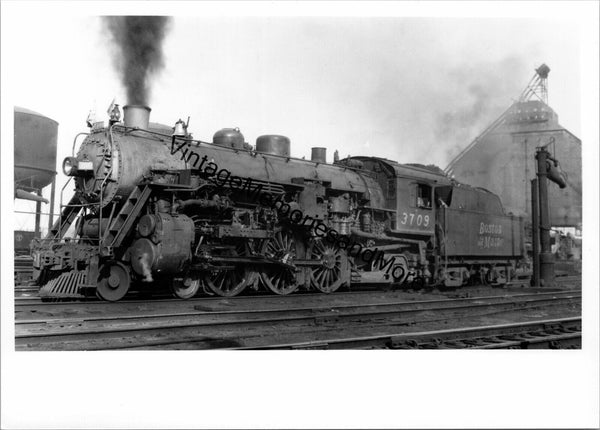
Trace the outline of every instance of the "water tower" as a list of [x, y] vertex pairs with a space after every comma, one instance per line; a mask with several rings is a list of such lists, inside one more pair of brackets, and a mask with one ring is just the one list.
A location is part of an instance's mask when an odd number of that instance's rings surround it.
[[15, 198], [36, 201], [35, 224], [35, 236], [39, 238], [41, 207], [42, 203], [49, 203], [42, 196], [42, 190], [51, 184], [51, 191], [48, 226], [52, 227], [55, 190], [57, 138], [58, 128], [57, 122], [38, 113], [19, 107], [14, 107], [14, 174]]

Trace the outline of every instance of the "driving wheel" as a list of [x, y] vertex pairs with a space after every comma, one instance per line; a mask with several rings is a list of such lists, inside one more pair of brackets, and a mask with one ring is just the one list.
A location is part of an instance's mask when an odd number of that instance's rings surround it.
[[281, 295], [286, 295], [295, 291], [299, 286], [297, 273], [295, 269], [285, 265], [291, 265], [294, 261], [302, 252], [302, 247], [301, 242], [296, 240], [291, 232], [279, 231], [267, 244], [265, 252], [265, 256], [269, 259], [280, 264], [275, 264], [268, 267], [260, 274], [262, 283], [270, 290], [275, 293]]
[[211, 291], [216, 294], [223, 297], [232, 297], [241, 293], [250, 282], [250, 273], [246, 270], [237, 266], [234, 267], [223, 265], [222, 269], [217, 266], [205, 274], [201, 282]]
[[318, 239], [312, 242], [309, 253], [310, 259], [320, 261], [319, 265], [311, 267], [310, 272], [310, 277], [311, 285], [318, 290], [325, 293], [331, 293], [337, 290], [341, 286], [349, 281], [349, 264], [347, 256], [343, 251], [323, 242], [322, 240]]

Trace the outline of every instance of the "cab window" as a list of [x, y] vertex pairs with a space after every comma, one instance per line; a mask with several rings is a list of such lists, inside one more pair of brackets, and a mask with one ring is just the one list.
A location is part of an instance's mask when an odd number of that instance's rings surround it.
[[428, 185], [424, 184], [417, 184], [416, 203], [416, 207], [424, 209], [431, 209], [432, 205], [432, 187]]
[[393, 199], [395, 198], [396, 190], [396, 179], [397, 178], [393, 177], [388, 179], [387, 194], [387, 198], [389, 199]]

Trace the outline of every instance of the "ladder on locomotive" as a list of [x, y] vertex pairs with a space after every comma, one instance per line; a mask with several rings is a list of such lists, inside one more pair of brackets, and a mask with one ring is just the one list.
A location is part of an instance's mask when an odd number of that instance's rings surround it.
[[[127, 235], [152, 192], [148, 184], [138, 184], [134, 188], [121, 208], [118, 213], [113, 219], [109, 218], [109, 225], [106, 231], [102, 234], [102, 223], [99, 223], [99, 250], [106, 249], [111, 250], [120, 246], [123, 240]], [[104, 154], [106, 160], [105, 164], [109, 167], [100, 186], [100, 195], [103, 196], [104, 187], [112, 172], [112, 155], [114, 144], [114, 138], [111, 127], [109, 130], [109, 139], [106, 143]]]
[[[110, 222], [109, 226], [102, 236], [100, 243], [101, 246], [113, 248], [120, 246], [149, 197], [152, 191], [149, 184], [135, 186], [117, 215]], [[80, 212], [82, 208], [78, 196], [74, 195], [68, 204], [63, 207], [63, 211], [47, 235], [45, 239], [61, 240]]]
[[[140, 185], [135, 187], [125, 203], [104, 233], [102, 239], [103, 246], [117, 247], [121, 244], [127, 233], [151, 194], [151, 190], [149, 185]], [[54, 224], [46, 238], [60, 240], [72, 224], [80, 212], [82, 207], [79, 203], [79, 198], [75, 195], [64, 209], [58, 220]]]
[[[109, 218], [109, 225], [106, 231], [102, 233], [102, 223], [99, 223], [99, 232], [98, 243], [99, 249], [106, 248], [113, 249], [120, 246], [145, 204], [151, 194], [151, 190], [148, 184], [140, 185], [135, 186], [117, 215], [113, 218]], [[63, 211], [47, 235], [47, 239], [60, 240], [64, 235], [80, 213], [83, 206], [85, 206], [80, 204], [80, 199], [75, 194], [64, 208]], [[94, 182], [99, 183], [99, 195], [103, 197], [105, 184], [110, 178], [112, 171], [112, 149], [114, 144], [114, 140], [111, 127], [109, 131], [109, 139], [105, 144], [103, 155], [105, 159], [104, 167], [105, 171], [103, 177], [96, 178]], [[102, 198], [97, 207], [101, 212]]]
[[117, 215], [111, 220], [109, 226], [103, 235], [100, 246], [112, 249], [120, 246], [124, 239], [127, 235], [148, 199], [151, 193], [151, 189], [149, 184], [142, 184], [135, 186]]

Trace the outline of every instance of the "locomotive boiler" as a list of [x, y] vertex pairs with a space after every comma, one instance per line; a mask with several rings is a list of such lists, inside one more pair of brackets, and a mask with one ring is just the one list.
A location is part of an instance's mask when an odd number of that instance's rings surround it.
[[181, 119], [171, 128], [149, 123], [150, 109], [144, 106], [125, 106], [123, 123], [115, 111], [107, 127], [95, 125], [80, 144], [78, 152], [64, 160], [63, 170], [75, 186], [75, 192], [46, 238], [34, 244], [32, 250], [40, 297], [73, 298], [95, 295], [114, 302], [133, 290], [154, 293], [167, 285], [177, 298], [190, 298], [201, 292], [232, 297], [247, 288], [264, 288], [276, 294], [289, 294], [301, 287], [331, 293], [343, 286], [364, 282], [461, 286], [475, 279], [493, 283], [505, 283], [515, 262], [523, 256], [522, 219], [505, 214], [498, 197], [489, 192], [457, 183], [436, 172], [375, 157], [352, 157], [327, 164], [323, 148], [315, 148], [311, 161], [290, 157], [290, 139], [279, 135], [261, 135], [253, 148], [237, 128], [217, 131], [211, 143], [193, 139]]

